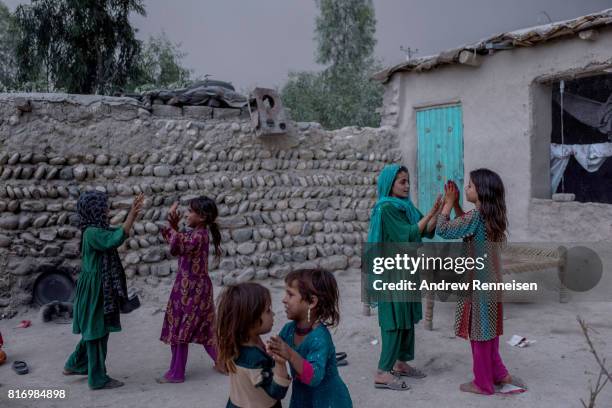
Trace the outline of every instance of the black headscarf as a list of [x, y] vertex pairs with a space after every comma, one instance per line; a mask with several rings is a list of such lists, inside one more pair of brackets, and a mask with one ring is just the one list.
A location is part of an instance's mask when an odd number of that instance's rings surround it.
[[[105, 319], [112, 324], [118, 324], [119, 314], [121, 304], [127, 300], [127, 285], [125, 272], [116, 249], [110, 249], [102, 253], [100, 264], [102, 275], [102, 281]], [[80, 195], [77, 204], [77, 213], [79, 216], [80, 227], [83, 237], [86, 229], [89, 227], [96, 227], [110, 230], [109, 226], [107, 213], [108, 205], [108, 199], [106, 194], [98, 191], [90, 191]]]

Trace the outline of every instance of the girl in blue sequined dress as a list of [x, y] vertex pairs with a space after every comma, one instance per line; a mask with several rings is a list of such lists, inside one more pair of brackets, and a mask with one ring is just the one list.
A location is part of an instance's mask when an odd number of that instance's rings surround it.
[[268, 343], [268, 352], [290, 363], [293, 380], [290, 408], [352, 408], [352, 400], [345, 384], [338, 373], [335, 349], [328, 327], [335, 327], [339, 321], [339, 293], [336, 281], [332, 273], [317, 269], [304, 269], [291, 272], [285, 279], [286, 293], [283, 301], [287, 316], [291, 321], [284, 326], [279, 335], [272, 337]]

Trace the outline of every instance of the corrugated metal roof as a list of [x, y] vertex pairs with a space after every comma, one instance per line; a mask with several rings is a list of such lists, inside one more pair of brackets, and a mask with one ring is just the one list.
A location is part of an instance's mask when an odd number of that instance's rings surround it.
[[443, 65], [447, 65], [459, 63], [459, 56], [464, 50], [479, 55], [486, 55], [496, 51], [521, 47], [531, 47], [556, 38], [574, 36], [583, 31], [595, 29], [604, 26], [612, 25], [612, 8], [603, 11], [569, 20], [532, 27], [495, 35], [471, 44], [444, 51], [436, 55], [423, 57], [404, 62], [376, 73], [372, 78], [385, 83], [397, 72], [421, 72], [431, 70]]

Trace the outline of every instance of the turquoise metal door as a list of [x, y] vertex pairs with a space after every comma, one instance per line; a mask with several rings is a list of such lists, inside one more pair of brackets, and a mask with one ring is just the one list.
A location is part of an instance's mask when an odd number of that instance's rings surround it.
[[461, 202], [463, 201], [464, 187], [463, 144], [462, 110], [460, 105], [451, 105], [425, 109], [417, 111], [417, 132], [418, 144], [417, 148], [418, 170], [418, 208], [424, 213], [430, 210], [438, 194], [443, 194], [445, 182], [449, 180], [454, 180], [459, 188]]

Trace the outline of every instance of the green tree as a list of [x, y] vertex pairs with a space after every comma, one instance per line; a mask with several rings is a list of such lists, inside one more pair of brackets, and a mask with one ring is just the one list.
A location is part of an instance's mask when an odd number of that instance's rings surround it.
[[49, 90], [61, 89], [71, 93], [98, 94], [108, 94], [126, 85], [129, 79], [137, 75], [136, 64], [142, 45], [135, 37], [135, 29], [130, 25], [129, 17], [131, 13], [145, 15], [143, 0], [32, 0], [31, 4], [17, 7], [15, 17], [19, 33], [16, 51], [19, 73], [18, 79], [23, 82], [45, 79]]
[[318, 44], [316, 62], [323, 64], [330, 64], [329, 70], [342, 72], [348, 69], [356, 69], [361, 70], [367, 68], [370, 64], [376, 41], [375, 37], [376, 23], [374, 8], [371, 0], [315, 0], [321, 12], [316, 21], [315, 37]]
[[138, 59], [138, 75], [131, 83], [129, 88], [139, 90], [182, 87], [188, 85], [191, 79], [191, 71], [183, 66], [183, 59], [187, 54], [180, 49], [180, 44], [173, 43], [169, 40], [163, 31], [159, 36], [151, 36], [143, 46], [141, 54]]
[[0, 1], [0, 92], [10, 90], [15, 86], [16, 74], [15, 52], [16, 42], [16, 37], [14, 21], [10, 12], [6, 5]]
[[374, 36], [376, 23], [372, 0], [315, 0], [321, 12], [316, 21], [315, 38], [318, 44], [316, 62], [328, 65], [322, 72], [294, 72], [290, 74], [287, 82], [281, 91], [283, 102], [290, 110], [292, 118], [299, 121], [315, 121], [321, 123], [324, 127], [333, 129], [352, 125], [377, 127], [380, 122], [379, 108], [382, 104], [383, 88], [381, 84], [371, 81], [370, 76], [379, 68], [372, 56], [376, 40]]

